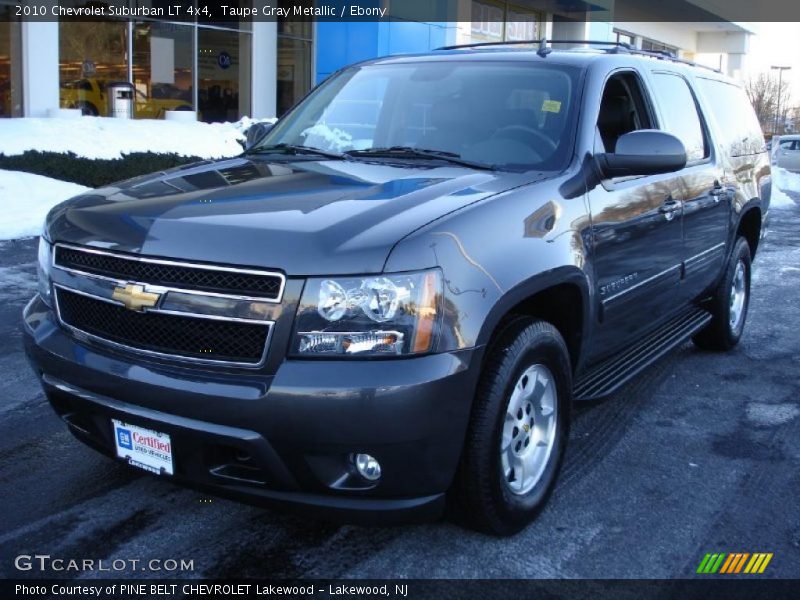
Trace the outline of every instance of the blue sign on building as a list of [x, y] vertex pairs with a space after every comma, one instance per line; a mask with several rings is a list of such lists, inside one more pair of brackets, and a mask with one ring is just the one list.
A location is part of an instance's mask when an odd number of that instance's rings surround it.
[[[417, 22], [406, 19], [394, 21], [367, 21], [363, 22], [351, 21], [340, 22], [322, 21], [316, 24], [316, 83], [321, 82], [338, 69], [353, 63], [382, 56], [405, 53], [425, 52], [443, 46], [455, 43], [456, 33], [454, 22]], [[369, 1], [361, 1], [360, 6], [370, 6]], [[343, 0], [338, 0], [332, 4], [341, 5]], [[380, 5], [379, 0], [373, 0], [376, 7]]]
[[231, 65], [232, 61], [231, 56], [228, 52], [224, 51], [220, 51], [217, 58], [217, 62], [219, 67], [223, 69], [228, 69]]

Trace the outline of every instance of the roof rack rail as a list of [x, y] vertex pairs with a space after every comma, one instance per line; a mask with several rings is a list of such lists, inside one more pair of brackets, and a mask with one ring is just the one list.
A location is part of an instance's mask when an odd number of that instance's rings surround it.
[[631, 49], [630, 53], [638, 55], [652, 57], [661, 60], [666, 60], [687, 65], [706, 69], [716, 73], [723, 73], [720, 69], [698, 63], [677, 57], [673, 53], [666, 51], [661, 51], [637, 49]]
[[612, 52], [619, 48], [621, 51], [634, 50], [628, 43], [597, 40], [590, 40], [548, 39], [544, 38], [535, 40], [518, 40], [491, 42], [481, 42], [440, 47], [435, 50], [448, 50], [496, 46], [513, 45], [538, 45], [540, 53], [551, 44], [569, 44], [613, 46]]
[[660, 50], [645, 50], [636, 48], [627, 43], [601, 40], [589, 40], [549, 39], [544, 38], [537, 40], [520, 40], [489, 42], [482, 42], [441, 47], [435, 50], [450, 50], [500, 46], [523, 45], [538, 45], [537, 54], [543, 57], [547, 56], [553, 49], [548, 45], [557, 44], [569, 44], [593, 46], [601, 46], [598, 50], [605, 51], [609, 53], [624, 53], [650, 57], [660, 60], [666, 60], [691, 66], [703, 68], [718, 73], [722, 73], [719, 69], [677, 57], [671, 52]]

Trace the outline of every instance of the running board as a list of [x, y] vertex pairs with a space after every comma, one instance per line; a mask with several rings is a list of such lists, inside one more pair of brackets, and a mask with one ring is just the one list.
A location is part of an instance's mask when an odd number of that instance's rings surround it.
[[700, 308], [692, 307], [672, 319], [633, 345], [626, 348], [617, 354], [592, 367], [577, 378], [574, 387], [574, 399], [579, 400], [596, 400], [610, 395], [657, 360], [690, 338], [708, 324], [712, 317], [710, 313]]

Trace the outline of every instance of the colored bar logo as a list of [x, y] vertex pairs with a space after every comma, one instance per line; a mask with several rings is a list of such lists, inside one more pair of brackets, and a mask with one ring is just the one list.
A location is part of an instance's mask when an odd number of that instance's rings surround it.
[[697, 568], [696, 573], [701, 574], [763, 574], [767, 566], [773, 557], [773, 553], [707, 553]]

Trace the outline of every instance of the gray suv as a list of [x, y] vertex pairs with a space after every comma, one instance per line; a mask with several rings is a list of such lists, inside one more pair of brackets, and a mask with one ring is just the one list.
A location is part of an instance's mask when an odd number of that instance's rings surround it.
[[39, 252], [40, 290], [24, 310], [25, 347], [52, 405], [77, 438], [108, 455], [166, 478], [219, 494], [359, 522], [432, 518], [446, 510], [462, 523], [496, 535], [512, 534], [536, 516], [553, 489], [566, 445], [572, 403], [605, 397], [688, 338], [704, 349], [729, 350], [739, 341], [748, 311], [751, 263], [766, 229], [771, 169], [757, 120], [740, 86], [715, 71], [617, 44], [563, 51], [541, 44], [454, 47], [419, 55], [384, 58], [344, 68], [318, 87], [272, 127], [254, 126], [242, 156], [190, 165], [87, 192], [56, 207], [48, 217]]

